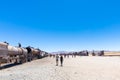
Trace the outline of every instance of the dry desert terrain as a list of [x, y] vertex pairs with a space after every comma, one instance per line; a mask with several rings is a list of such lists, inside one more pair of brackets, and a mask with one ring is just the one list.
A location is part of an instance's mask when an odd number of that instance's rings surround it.
[[26, 63], [21, 65], [15, 66], [8, 68], [0, 70], [0, 80], [120, 80], [120, 57], [91, 57], [93, 56], [86, 57], [82, 57], [78, 56], [75, 58], [71, 58], [73, 57], [68, 58], [64, 58], [64, 63], [63, 67], [59, 66], [55, 66], [55, 58], [52, 57], [52, 58], [49, 57], [37, 60], [35, 60], [31, 62]]

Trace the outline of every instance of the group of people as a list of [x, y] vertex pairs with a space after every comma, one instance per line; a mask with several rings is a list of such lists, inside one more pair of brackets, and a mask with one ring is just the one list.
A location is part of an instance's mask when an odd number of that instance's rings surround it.
[[[52, 57], [56, 59], [56, 66], [58, 66], [60, 64], [60, 66], [63, 66], [63, 61], [64, 61], [64, 58], [66, 58], [66, 57], [69, 58], [69, 56], [72, 56], [72, 58], [75, 58], [77, 56], [76, 54], [51, 54], [49, 56]], [[65, 57], [63, 58], [63, 57]]]
[[60, 60], [60, 63], [62, 67], [63, 65], [63, 56], [62, 55], [58, 56], [60, 55], [56, 55], [56, 66], [58, 66]]

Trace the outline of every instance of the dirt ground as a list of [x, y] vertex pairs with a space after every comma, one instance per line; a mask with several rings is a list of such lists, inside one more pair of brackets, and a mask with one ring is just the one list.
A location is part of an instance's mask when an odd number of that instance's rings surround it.
[[35, 60], [31, 62], [26, 63], [21, 65], [15, 66], [8, 68], [0, 70], [0, 80], [120, 80], [120, 57], [91, 57], [93, 56], [85, 57], [79, 57], [81, 56], [75, 58], [69, 57], [71, 58], [64, 58], [64, 64], [62, 68], [60, 65], [58, 66], [55, 65], [55, 58], [52, 58], [48, 57], [43, 59]]

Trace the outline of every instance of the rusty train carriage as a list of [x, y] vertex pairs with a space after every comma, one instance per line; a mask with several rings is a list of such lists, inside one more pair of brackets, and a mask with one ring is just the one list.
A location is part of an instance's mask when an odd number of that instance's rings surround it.
[[8, 54], [7, 55], [8, 51], [7, 46], [8, 48], [7, 44], [3, 43], [0, 43], [0, 64], [6, 62], [8, 61], [6, 60], [10, 57], [7, 56]]
[[41, 50], [37, 49], [35, 49], [32, 47], [26, 47], [26, 48], [28, 52], [28, 61], [30, 61], [34, 59], [38, 59], [41, 58], [41, 53], [42, 55]]
[[36, 49], [32, 47], [27, 47], [25, 48], [21, 47], [17, 47], [11, 46], [6, 43], [0, 42], [0, 65], [4, 63], [24, 63], [28, 61], [32, 61], [34, 59], [38, 59], [45, 56], [43, 52], [39, 49]]

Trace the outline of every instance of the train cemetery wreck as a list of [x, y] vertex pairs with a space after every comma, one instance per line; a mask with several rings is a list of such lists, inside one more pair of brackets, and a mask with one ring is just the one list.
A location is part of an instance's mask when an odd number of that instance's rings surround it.
[[0, 42], [0, 66], [4, 65], [5, 64], [20, 64], [31, 61], [33, 60], [42, 58], [47, 56], [48, 54], [48, 53], [39, 49], [37, 49], [33, 47], [27, 46], [29, 47], [21, 47], [21, 44], [18, 44], [20, 45], [16, 47], [14, 46], [9, 45], [7, 42]]

